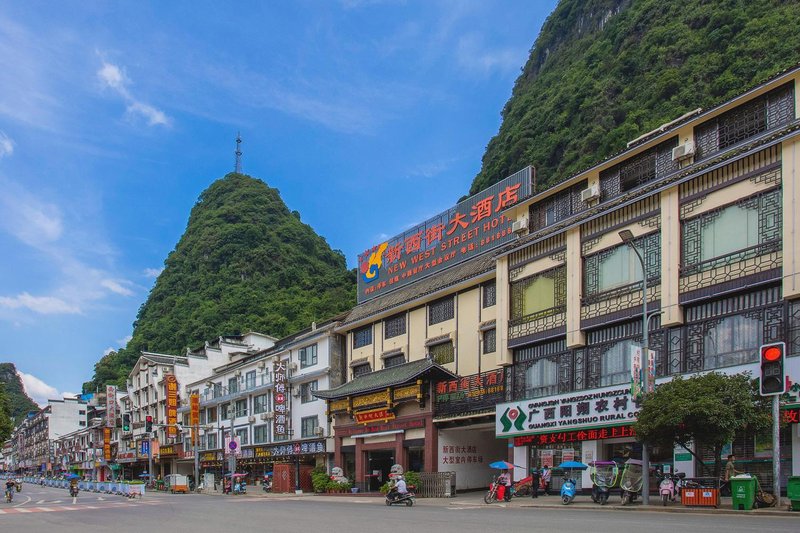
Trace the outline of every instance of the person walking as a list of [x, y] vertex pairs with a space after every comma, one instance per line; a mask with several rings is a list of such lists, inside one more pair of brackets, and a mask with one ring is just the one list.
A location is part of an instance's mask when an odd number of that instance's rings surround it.
[[731, 490], [730, 479], [736, 475], [744, 472], [738, 471], [735, 467], [735, 457], [732, 453], [728, 457], [723, 476], [723, 485], [719, 494], [727, 496], [731, 494]]
[[531, 487], [531, 494], [532, 498], [538, 498], [539, 487], [540, 481], [540, 471], [535, 467], [531, 469], [532, 478]]
[[542, 483], [544, 486], [544, 494], [550, 496], [551, 473], [552, 474], [548, 466], [549, 465], [544, 465], [541, 475]]

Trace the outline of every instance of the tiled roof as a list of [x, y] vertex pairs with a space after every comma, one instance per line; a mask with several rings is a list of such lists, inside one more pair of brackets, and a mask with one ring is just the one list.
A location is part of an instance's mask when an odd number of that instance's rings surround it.
[[485, 253], [480, 256], [439, 272], [426, 278], [364, 303], [355, 307], [342, 322], [343, 325], [353, 323], [378, 313], [417, 299], [421, 297], [455, 284], [494, 270], [495, 266], [493, 254]]
[[361, 375], [339, 387], [325, 391], [315, 391], [311, 394], [317, 397], [325, 399], [333, 399], [384, 389], [389, 387], [403, 384], [429, 372], [436, 373], [451, 380], [457, 376], [429, 359], [423, 359]]
[[171, 365], [174, 364], [188, 364], [188, 360], [186, 356], [174, 355], [157, 354], [148, 352], [142, 352], [141, 356], [145, 359], [152, 362], [159, 364]]

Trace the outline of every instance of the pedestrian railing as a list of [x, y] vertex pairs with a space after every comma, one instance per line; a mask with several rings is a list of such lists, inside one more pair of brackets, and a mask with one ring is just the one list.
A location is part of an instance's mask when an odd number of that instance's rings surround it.
[[436, 498], [455, 497], [456, 472], [419, 472], [420, 481], [419, 485], [416, 489], [415, 493], [417, 497]]

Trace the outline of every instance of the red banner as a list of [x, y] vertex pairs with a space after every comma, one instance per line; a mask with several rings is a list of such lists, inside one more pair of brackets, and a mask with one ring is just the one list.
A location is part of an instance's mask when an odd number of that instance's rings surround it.
[[357, 424], [368, 424], [372, 422], [386, 422], [395, 418], [395, 414], [385, 408], [378, 409], [375, 409], [354, 413], [354, 417]]
[[526, 445], [539, 446], [546, 446], [552, 444], [558, 444], [615, 438], [632, 438], [636, 436], [632, 426], [616, 426], [614, 427], [557, 432], [537, 435], [527, 435], [514, 438], [514, 446], [522, 446]]
[[103, 441], [104, 458], [107, 462], [111, 460], [111, 443], [112, 437], [111, 433], [112, 431], [110, 427], [103, 428], [103, 433], [104, 443]]
[[191, 433], [191, 438], [193, 446], [197, 446], [197, 432], [199, 423], [200, 403], [200, 398], [198, 393], [193, 393], [190, 397], [190, 425], [192, 426]]

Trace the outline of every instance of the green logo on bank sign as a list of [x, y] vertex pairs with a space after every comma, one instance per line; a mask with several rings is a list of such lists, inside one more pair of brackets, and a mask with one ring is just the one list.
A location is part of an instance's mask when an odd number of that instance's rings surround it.
[[524, 423], [527, 417], [523, 411], [519, 406], [507, 408], [501, 417], [500, 421], [503, 427], [503, 434], [511, 430], [512, 426], [518, 431], [524, 431]]

